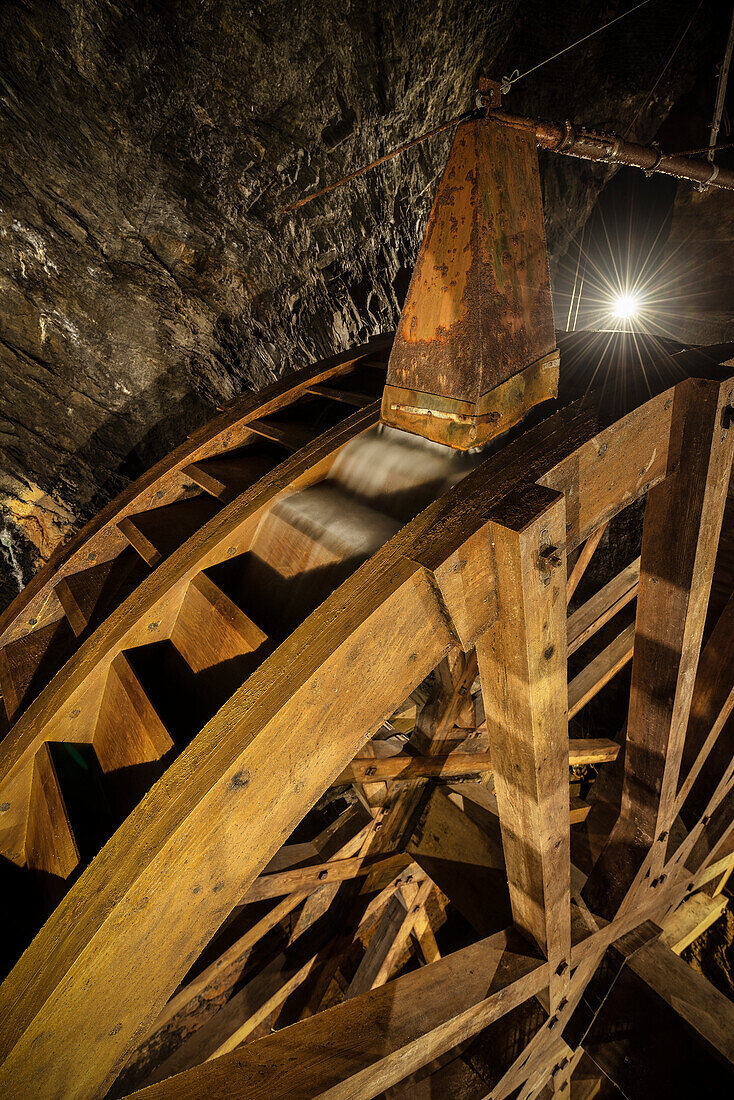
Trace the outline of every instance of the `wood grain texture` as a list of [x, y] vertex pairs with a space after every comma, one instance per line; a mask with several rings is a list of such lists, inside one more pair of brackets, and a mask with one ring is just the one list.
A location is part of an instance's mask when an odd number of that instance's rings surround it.
[[584, 895], [592, 910], [611, 917], [627, 893], [650, 850], [653, 880], [661, 871], [665, 854], [664, 844], [656, 838], [670, 829], [694, 687], [707, 606], [734, 448], [734, 432], [725, 427], [724, 410], [732, 401], [734, 383], [689, 379], [676, 387], [673, 411], [670, 470], [665, 482], [649, 492], [644, 520], [623, 792], [620, 817], [586, 887]]
[[570, 953], [570, 840], [567, 786], [568, 766], [568, 723], [566, 701], [565, 503], [558, 493], [538, 487], [509, 496], [492, 525], [493, 564], [498, 596], [498, 623], [477, 642], [481, 685], [494, 766], [495, 786], [514, 919], [517, 926], [537, 943], [550, 962], [552, 1008], [562, 998]]
[[362, 995], [179, 1076], [139, 1092], [140, 1100], [187, 1100], [205, 1095], [212, 1100], [275, 1100], [279, 1097], [300, 1100], [326, 1095], [335, 1100], [366, 1100], [481, 1030], [499, 1016], [540, 990], [547, 979], [547, 966], [524, 954], [520, 945], [508, 943], [507, 933], [501, 933]]
[[63, 796], [48, 745], [43, 745], [36, 754], [31, 792], [26, 840], [26, 860], [30, 868], [62, 881], [66, 880], [79, 864], [79, 852], [72, 830]]

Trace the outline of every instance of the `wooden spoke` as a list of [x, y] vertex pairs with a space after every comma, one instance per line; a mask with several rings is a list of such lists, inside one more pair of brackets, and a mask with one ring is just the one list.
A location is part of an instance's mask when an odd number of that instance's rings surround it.
[[604, 523], [590, 535], [586, 541], [568, 577], [566, 593], [567, 602], [569, 603], [585, 571], [607, 528], [608, 524]]
[[568, 683], [568, 717], [573, 718], [593, 698], [594, 698], [613, 677], [632, 660], [635, 642], [635, 624], [630, 624], [596, 657]]
[[[403, 753], [381, 758], [357, 758], [336, 778], [335, 785], [367, 780], [406, 780], [418, 778], [444, 778], [448, 780], [458, 777], [486, 774], [492, 771], [491, 753], [452, 753], [446, 755], [428, 756], [413, 756]], [[584, 764], [600, 764], [614, 761], [619, 753], [619, 744], [607, 738], [571, 738], [568, 742], [569, 766], [576, 766]]]
[[548, 957], [551, 974], [552, 1008], [563, 995], [570, 954], [570, 836], [566, 786], [568, 771], [568, 724], [564, 693], [566, 677], [566, 641], [565, 600], [559, 600], [559, 587], [565, 584], [565, 510], [563, 498], [552, 491], [527, 489], [508, 499], [491, 526], [498, 605], [498, 622], [477, 644], [483, 697], [494, 762], [495, 783], [514, 923], [532, 938]]
[[568, 618], [568, 650], [569, 656], [583, 645], [627, 604], [636, 597], [638, 584], [640, 559], [638, 558], [619, 574], [609, 582]]
[[[175, 1096], [181, 1100], [204, 1094], [212, 1098], [292, 1097], [302, 1091], [304, 1066], [308, 1067], [308, 1089], [313, 1096], [334, 1089], [334, 1095], [366, 1100], [488, 1025], [491, 1021], [542, 989], [548, 966], [522, 953], [501, 933], [332, 1009], [324, 1011], [233, 1054], [226, 1055], [140, 1092], [146, 1100]], [[340, 1049], [339, 1036], [360, 1035], [358, 1050], [351, 1042]]]

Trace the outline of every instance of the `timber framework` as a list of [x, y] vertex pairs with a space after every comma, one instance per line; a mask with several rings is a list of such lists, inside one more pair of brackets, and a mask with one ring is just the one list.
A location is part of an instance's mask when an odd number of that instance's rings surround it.
[[[692, 365], [687, 377], [607, 423], [589, 400], [558, 402], [564, 359], [553, 325], [534, 127], [490, 115], [459, 125], [396, 334], [299, 371], [259, 395], [240, 398], [111, 503], [34, 578], [0, 619], [0, 687], [8, 726], [0, 748], [0, 836], [13, 902], [5, 945], [10, 970], [0, 990], [0, 1095], [37, 1100], [139, 1095], [147, 1100], [315, 1098], [592, 1096], [602, 1075], [627, 1097], [731, 1095], [734, 1079], [734, 1005], [678, 957], [692, 937], [721, 913], [734, 856], [734, 594], [709, 602], [726, 511], [734, 445], [734, 363]], [[605, 533], [626, 508], [644, 506], [641, 554], [580, 603], [568, 607]], [[579, 736], [575, 718], [631, 662], [627, 723], [618, 738]]]

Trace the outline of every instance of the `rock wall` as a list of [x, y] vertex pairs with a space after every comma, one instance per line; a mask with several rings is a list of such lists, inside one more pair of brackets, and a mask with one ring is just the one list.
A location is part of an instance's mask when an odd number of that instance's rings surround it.
[[[104, 503], [234, 394], [263, 385], [299, 365], [394, 327], [450, 138], [445, 134], [291, 217], [281, 206], [472, 104], [477, 76], [525, 69], [629, 5], [620, 2], [547, 4], [542, 0], [411, 0], [300, 0], [169, 0], [165, 3], [101, 0], [4, 0], [0, 13], [0, 545], [0, 605], [4, 605], [42, 559]], [[652, 99], [645, 98], [689, 4], [651, 5], [517, 86], [508, 102], [514, 109], [604, 126], [649, 138], [688, 85], [696, 62], [714, 46], [707, 5]], [[549, 245], [556, 259], [591, 206], [606, 171], [557, 158], [542, 161]]]

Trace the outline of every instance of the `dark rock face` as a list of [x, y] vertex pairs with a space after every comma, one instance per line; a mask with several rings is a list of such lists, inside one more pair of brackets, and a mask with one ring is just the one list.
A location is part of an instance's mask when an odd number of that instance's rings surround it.
[[[628, 6], [614, 0], [603, 5], [549, 5], [540, 0], [481, 4], [467, 0], [293, 3], [280, 0], [185, 0], [159, 4], [120, 0], [6, 0], [0, 11], [0, 476], [2, 577], [0, 605], [4, 605], [37, 564], [100, 506], [234, 394], [266, 384], [284, 372], [394, 326], [451, 136], [445, 134], [295, 215], [283, 215], [282, 205], [473, 104], [476, 76], [526, 68]], [[716, 48], [705, 8], [652, 99], [644, 100], [688, 6], [677, 2], [651, 5], [512, 90], [512, 108], [624, 131], [641, 108], [633, 133], [647, 139], [691, 80], [697, 58]], [[548, 157], [543, 164], [549, 247], [556, 258], [592, 205], [605, 171]]]

